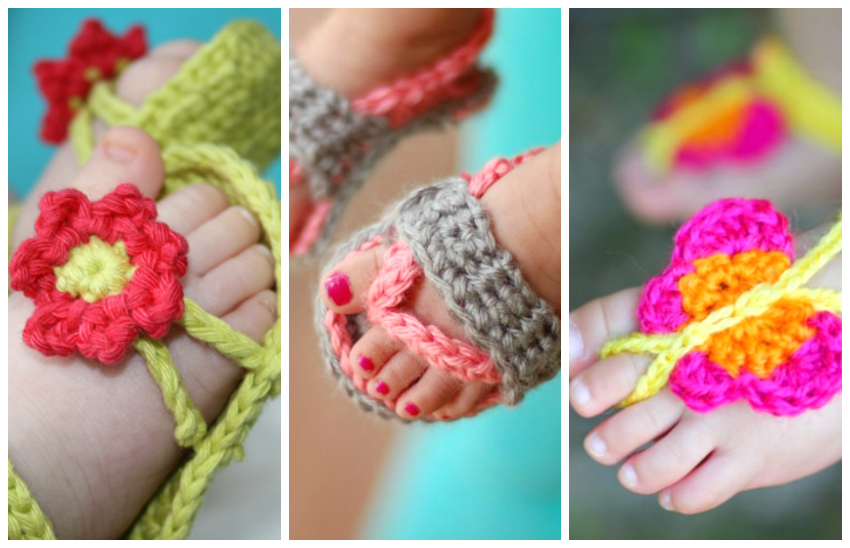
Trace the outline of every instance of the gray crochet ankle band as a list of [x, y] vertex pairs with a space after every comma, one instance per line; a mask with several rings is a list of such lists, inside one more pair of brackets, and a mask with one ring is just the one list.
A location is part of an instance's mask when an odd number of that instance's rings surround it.
[[[493, 161], [475, 178], [451, 178], [413, 192], [382, 221], [361, 231], [339, 248], [329, 266], [336, 265], [347, 257], [380, 246], [387, 246], [380, 271], [369, 288], [365, 313], [347, 316], [327, 309], [321, 299], [317, 299], [316, 323], [324, 356], [331, 373], [362, 408], [373, 411], [386, 418], [395, 417], [395, 401], [377, 401], [366, 393], [366, 380], [354, 374], [349, 355], [352, 347], [371, 325], [378, 325], [433, 367], [451, 374], [464, 382], [483, 382], [493, 384], [495, 389], [478, 410], [500, 403], [514, 405], [520, 402], [528, 390], [556, 375], [560, 369], [560, 320], [551, 307], [529, 287], [510, 254], [498, 245], [490, 230], [490, 220], [478, 199], [502, 176], [531, 154], [510, 161], [499, 159]], [[402, 309], [407, 293], [422, 277], [439, 293], [452, 316], [463, 328], [469, 343], [447, 336], [434, 326], [423, 325], [417, 318]]]
[[306, 183], [311, 195], [312, 212], [297, 234], [290, 235], [290, 258], [318, 251], [327, 241], [345, 206], [376, 163], [388, 153], [406, 135], [429, 129], [439, 129], [451, 122], [456, 122], [486, 105], [495, 87], [496, 79], [492, 71], [481, 69], [476, 63], [477, 57], [492, 33], [494, 10], [484, 9], [479, 27], [464, 44], [430, 67], [414, 75], [376, 89], [357, 99], [350, 100], [314, 82], [290, 52], [289, 72], [290, 92], [289, 119], [289, 166], [290, 188]]

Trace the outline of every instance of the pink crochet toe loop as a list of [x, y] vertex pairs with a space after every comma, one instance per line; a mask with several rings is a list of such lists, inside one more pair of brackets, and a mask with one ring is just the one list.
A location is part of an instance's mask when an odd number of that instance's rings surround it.
[[[788, 298], [780, 298], [763, 314], [748, 317], [728, 328], [715, 333], [708, 340], [679, 359], [669, 377], [670, 388], [694, 411], [705, 412], [740, 399], [746, 400], [754, 409], [778, 415], [794, 415], [823, 406], [841, 390], [841, 318], [832, 312], [816, 310], [812, 303]], [[793, 241], [785, 218], [764, 200], [725, 199], [706, 207], [680, 229], [676, 236], [670, 265], [660, 275], [647, 283], [638, 306], [639, 327], [643, 333], [676, 333], [695, 322], [700, 322], [717, 310], [735, 303], [739, 297], [760, 284], [775, 284], [793, 262]]]

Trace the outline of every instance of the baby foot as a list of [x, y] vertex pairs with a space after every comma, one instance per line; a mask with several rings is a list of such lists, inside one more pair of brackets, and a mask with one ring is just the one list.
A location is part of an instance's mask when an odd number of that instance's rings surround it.
[[[817, 472], [841, 459], [841, 395], [837, 395], [824, 407], [792, 417], [780, 417], [754, 411], [748, 403], [740, 401], [703, 413], [692, 411], [667, 387], [656, 395], [619, 411], [596, 427], [585, 439], [585, 447], [589, 455], [602, 464], [613, 465], [625, 459], [617, 477], [627, 489], [640, 494], [659, 493], [659, 502], [665, 509], [686, 514], [704, 512], [720, 505], [741, 491], [784, 484]], [[585, 417], [599, 416], [629, 395], [652, 360], [646, 356], [626, 353], [599, 360], [599, 351], [607, 341], [638, 330], [635, 311], [641, 294], [640, 289], [629, 289], [587, 304], [570, 314], [570, 400], [576, 412]], [[841, 289], [840, 254], [810, 280], [807, 286]], [[825, 231], [820, 229], [797, 237], [798, 258], [814, 245]]]
[[[498, 243], [514, 257], [526, 280], [539, 296], [551, 304], [557, 312], [560, 308], [560, 143], [522, 164], [499, 180], [480, 200], [492, 219], [492, 229]], [[439, 420], [451, 420], [476, 414], [479, 405], [493, 392], [495, 385], [482, 382], [462, 382], [445, 372], [429, 368], [426, 362], [394, 339], [380, 326], [372, 326], [352, 347], [350, 357], [357, 375], [367, 380], [367, 393], [375, 399], [394, 403], [394, 412], [404, 419], [428, 418]], [[342, 314], [362, 313], [371, 282], [381, 267], [386, 246], [379, 246], [345, 259], [323, 276], [322, 299], [329, 309]], [[449, 313], [436, 290], [427, 284], [421, 284], [412, 293], [406, 308], [426, 324], [438, 326], [450, 337], [468, 341], [463, 330]]]
[[[765, 107], [762, 91], [758, 93], [761, 111], [751, 106], [750, 122], [725, 102], [723, 112], [689, 137], [684, 156], [672, 166], [659, 167], [658, 151], [651, 155], [641, 139], [635, 138], [622, 152], [615, 168], [614, 178], [628, 208], [642, 220], [658, 223], [687, 218], [708, 203], [730, 196], [746, 198], [769, 198], [776, 206], [814, 209], [830, 207], [841, 197], [841, 157], [824, 143], [799, 130], [793, 114], [777, 114], [772, 98]], [[785, 80], [794, 82], [795, 92], [815, 94], [818, 98], [809, 101], [831, 105], [830, 112], [835, 109], [835, 96], [840, 101], [840, 61], [833, 61], [840, 50], [840, 31], [829, 26], [826, 38], [817, 41], [818, 49], [814, 51], [810, 40], [794, 40], [795, 33], [789, 32], [789, 46], [794, 58], [817, 83], [818, 91], [813, 91], [794, 79], [800, 77], [792, 71], [782, 73]], [[704, 102], [709, 94], [690, 85], [660, 110], [676, 113], [683, 108], [694, 108], [692, 95]], [[775, 44], [758, 45], [749, 68], [760, 74], [776, 67]], [[725, 89], [728, 97], [741, 76], [734, 69], [708, 84], [708, 90]], [[733, 145], [725, 134], [734, 131], [748, 132], [749, 137], [739, 136], [735, 138], [747, 142]], [[672, 135], [656, 133], [649, 141], [657, 148]], [[816, 120], [815, 111], [807, 107], [796, 107], [797, 117], [809, 116]], [[708, 111], [717, 112], [720, 93], [713, 95], [714, 106]], [[775, 127], [784, 127], [789, 134], [777, 136]], [[820, 25], [813, 28], [823, 28], [825, 14], [819, 14]], [[732, 130], [733, 124], [743, 125], [747, 130]], [[664, 114], [666, 124], [677, 115]], [[763, 144], [778, 138], [782, 140], [774, 145]], [[713, 158], [699, 156], [706, 153], [721, 155]], [[732, 155], [732, 163], [723, 155]]]
[[[480, 20], [480, 9], [337, 9], [298, 46], [298, 57], [303, 67], [317, 83], [350, 98], [358, 97], [371, 90], [427, 67], [467, 39]], [[289, 238], [297, 238], [305, 229], [313, 209], [311, 195], [307, 185], [295, 184], [299, 178], [291, 170], [289, 197]]]
[[[22, 329], [35, 308], [32, 302], [17, 291], [9, 298], [9, 384], [9, 458], [28, 485], [60, 538], [116, 538], [127, 529], [144, 505], [178, 463], [184, 452], [174, 440], [174, 420], [143, 358], [134, 352], [116, 365], [105, 366], [77, 355], [50, 358], [23, 344]], [[245, 208], [231, 207], [225, 195], [214, 187], [200, 184], [179, 190], [158, 202], [158, 220], [184, 236], [189, 244], [188, 271], [182, 280], [185, 296], [258, 343], [277, 318], [272, 252], [259, 243], [261, 226]], [[88, 162], [70, 181], [69, 187], [81, 190], [94, 201], [124, 182], [132, 182], [144, 196], [155, 198], [163, 185], [164, 168], [158, 146], [146, 133], [134, 128], [116, 128], [106, 132]], [[240, 381], [244, 370], [211, 348], [195, 340], [175, 324], [164, 339], [188, 393], [208, 425], [215, 419]], [[20, 240], [34, 235], [33, 224], [18, 226]], [[33, 219], [34, 212], [25, 210], [22, 214]], [[33, 199], [23, 206], [33, 208]]]

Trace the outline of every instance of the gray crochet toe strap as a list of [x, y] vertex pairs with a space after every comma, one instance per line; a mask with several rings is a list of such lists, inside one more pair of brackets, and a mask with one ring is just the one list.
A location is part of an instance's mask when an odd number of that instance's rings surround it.
[[[373, 325], [384, 320], [376, 313], [385, 294], [403, 309], [405, 295], [393, 280], [409, 277], [404, 268], [395, 266], [397, 259], [407, 252], [427, 283], [439, 293], [454, 319], [461, 325], [474, 350], [488, 358], [495, 370], [493, 384], [498, 383], [498, 395], [482, 407], [495, 403], [518, 404], [529, 390], [556, 375], [560, 369], [560, 321], [550, 305], [537, 296], [524, 279], [512, 256], [499, 246], [492, 235], [490, 219], [478, 200], [470, 194], [464, 178], [451, 179], [417, 190], [391, 211], [383, 221], [360, 231], [338, 249], [323, 271], [328, 272], [345, 258], [380, 245], [389, 247], [384, 253], [382, 270], [371, 284], [366, 313], [347, 316], [328, 311], [320, 297], [316, 301], [316, 322], [323, 353], [330, 372], [359, 405], [384, 417], [398, 417], [392, 410], [395, 402], [376, 401], [366, 393], [365, 382], [354, 374], [349, 358], [352, 345]], [[387, 331], [419, 354], [417, 349], [395, 329], [382, 323]], [[425, 358], [434, 366], [430, 356]]]
[[394, 224], [399, 236], [408, 246], [430, 285], [439, 292], [452, 315], [462, 326], [469, 339], [489, 355], [501, 377], [500, 389], [503, 402], [510, 405], [519, 403], [527, 391], [557, 374], [560, 369], [560, 321], [550, 306], [530, 288], [511, 255], [498, 245], [491, 231], [490, 219], [480, 202], [469, 194], [466, 180], [455, 178], [417, 191], [401, 204]]
[[292, 166], [296, 165], [308, 187], [314, 204], [327, 203], [329, 208], [323, 215], [320, 230], [308, 240], [311, 251], [315, 251], [326, 243], [342, 212], [353, 194], [363, 183], [373, 167], [407, 135], [430, 129], [438, 129], [457, 121], [459, 114], [476, 110], [487, 103], [495, 88], [496, 78], [492, 71], [484, 70], [480, 72], [480, 82], [475, 93], [443, 103], [399, 127], [393, 127], [386, 118], [358, 113], [348, 99], [331, 90], [318, 85], [302, 68], [290, 49], [289, 66], [289, 133], [290, 179], [294, 179]]

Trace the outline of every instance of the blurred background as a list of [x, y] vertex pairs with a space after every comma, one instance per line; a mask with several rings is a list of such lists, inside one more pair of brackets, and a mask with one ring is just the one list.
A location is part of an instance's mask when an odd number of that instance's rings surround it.
[[[489, 410], [478, 417], [449, 424], [403, 426], [360, 411], [324, 371], [312, 321], [319, 266], [290, 271], [290, 522], [290, 539], [374, 538], [379, 539], [556, 539], [561, 535], [560, 442], [560, 376], [532, 392], [519, 408]], [[383, 209], [409, 193], [412, 186], [464, 170], [477, 171], [494, 155], [511, 156], [535, 146], [551, 145], [560, 140], [561, 100], [561, 11], [557, 9], [498, 9], [494, 36], [483, 57], [499, 73], [500, 85], [494, 101], [485, 112], [464, 123], [461, 137], [455, 131], [415, 136], [404, 141], [377, 169], [349, 206], [336, 238], [375, 220]], [[289, 33], [294, 46], [328, 14], [326, 9], [291, 9]]]
[[[611, 172], [617, 152], [643, 124], [659, 100], [673, 88], [733, 60], [745, 57], [759, 36], [777, 27], [770, 10], [615, 10], [571, 9], [569, 13], [570, 130], [569, 305], [572, 310], [592, 299], [643, 283], [664, 267], [669, 258], [675, 226], [647, 227], [630, 218], [614, 189]], [[569, 539], [836, 539], [841, 538], [841, 463], [810, 478], [781, 487], [743, 493], [718, 509], [702, 515], [686, 517], [668, 513], [658, 506], [656, 497], [644, 497], [625, 490], [616, 479], [616, 468], [602, 466], [589, 459], [582, 446], [583, 437], [601, 420], [586, 420], [570, 412], [569, 432], [570, 452]], [[810, 219], [795, 217], [794, 226], [810, 224]]]
[[[239, 19], [259, 20], [274, 36], [281, 37], [281, 9], [9, 9], [9, 139], [9, 190], [19, 198], [25, 197], [55, 151], [55, 147], [47, 145], [38, 138], [38, 131], [47, 105], [38, 90], [31, 70], [37, 60], [64, 58], [71, 40], [78, 32], [85, 18], [98, 17], [111, 32], [122, 34], [133, 24], [145, 26], [149, 48], [184, 37], [208, 42], [224, 25]], [[208, 492], [189, 539], [281, 539], [281, 398], [267, 402], [263, 413], [245, 442], [245, 459], [220, 471]], [[278, 160], [263, 176], [280, 190], [280, 164]]]

